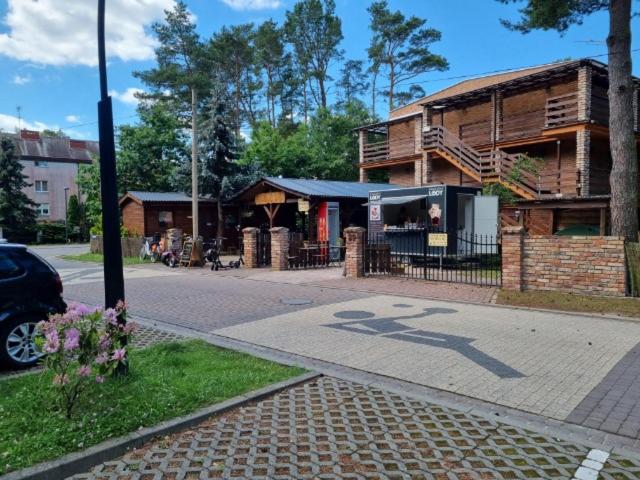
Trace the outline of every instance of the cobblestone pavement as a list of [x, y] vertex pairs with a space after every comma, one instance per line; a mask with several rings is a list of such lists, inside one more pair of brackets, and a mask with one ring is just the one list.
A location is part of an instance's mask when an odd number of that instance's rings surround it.
[[[125, 289], [128, 302], [133, 315], [195, 328], [202, 331], [208, 331], [226, 326], [237, 325], [263, 318], [296, 311], [315, 306], [324, 305], [370, 296], [370, 294], [350, 291], [306, 286], [254, 281], [228, 276], [181, 275], [175, 276], [129, 279], [125, 279]], [[93, 304], [103, 303], [103, 289], [101, 283], [85, 283], [75, 285], [65, 286], [65, 294], [67, 298]], [[289, 305], [282, 302], [293, 299], [310, 301], [302, 305]]]
[[[73, 479], [110, 479], [258, 478], [306, 479], [362, 478], [389, 479], [476, 479], [572, 478], [589, 453], [589, 448], [545, 436], [366, 386], [329, 377], [322, 378], [280, 393], [273, 397], [208, 420], [193, 428], [159, 440], [116, 460], [96, 466], [90, 473], [77, 475]], [[615, 456], [606, 463], [602, 478], [633, 478], [638, 469], [638, 461]]]
[[396, 296], [378, 295], [267, 318], [243, 325], [214, 330], [215, 334], [261, 346], [435, 388], [560, 420], [564, 420], [640, 340], [640, 324], [601, 319], [485, 306], [416, 299]]

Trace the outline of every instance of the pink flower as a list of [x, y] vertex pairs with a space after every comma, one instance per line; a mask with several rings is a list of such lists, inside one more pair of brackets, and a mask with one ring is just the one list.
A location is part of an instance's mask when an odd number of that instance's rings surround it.
[[117, 325], [118, 323], [118, 313], [115, 309], [111, 308], [105, 310], [104, 315], [106, 321], [112, 325]]
[[56, 330], [52, 330], [47, 333], [45, 337], [46, 341], [45, 342], [44, 349], [46, 353], [53, 353], [57, 352], [60, 346], [59, 336]]
[[116, 309], [116, 310], [121, 311], [119, 312], [126, 311], [128, 308], [128, 303], [124, 300], [120, 300], [117, 302]]
[[99, 344], [98, 346], [101, 351], [105, 351], [111, 347], [111, 341], [108, 335], [104, 334], [106, 335], [101, 336], [99, 340]]
[[68, 312], [71, 311], [75, 312], [76, 315], [83, 316], [92, 313], [92, 309], [86, 305], [78, 302], [70, 302], [68, 306]]
[[104, 352], [100, 354], [95, 358], [95, 363], [99, 365], [101, 365], [105, 363], [109, 360], [109, 357], [107, 353], [105, 352]]
[[71, 328], [65, 332], [65, 336], [64, 349], [70, 351], [68, 350], [73, 350], [79, 347], [80, 333], [76, 328]]
[[104, 376], [100, 375], [97, 375], [95, 378], [96, 383], [100, 383], [99, 384], [103, 383], [105, 379]]
[[132, 322], [127, 322], [123, 329], [125, 333], [129, 334], [133, 334], [134, 333], [138, 330], [138, 326], [136, 323]]
[[77, 373], [80, 377], [87, 377], [91, 375], [91, 367], [88, 365], [83, 365], [78, 368]]
[[62, 385], [66, 385], [69, 381], [69, 380], [66, 374], [62, 374], [64, 375], [56, 375], [53, 380], [53, 384], [61, 386]]
[[126, 356], [126, 351], [125, 347], [120, 349], [116, 349], [113, 353], [111, 358], [114, 360], [119, 361], [123, 360]]

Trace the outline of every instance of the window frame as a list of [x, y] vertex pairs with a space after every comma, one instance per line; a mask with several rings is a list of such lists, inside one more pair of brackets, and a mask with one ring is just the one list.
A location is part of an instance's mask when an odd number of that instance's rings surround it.
[[[37, 207], [38, 216], [41, 217], [48, 217], [51, 215], [50, 204], [51, 203], [45, 202], [41, 203], [36, 203]], [[41, 208], [41, 207], [45, 205], [47, 206], [47, 212], [46, 214], [42, 213]]]
[[34, 166], [40, 168], [48, 168], [49, 166], [49, 162], [45, 160], [34, 160]]
[[[49, 193], [48, 186], [48, 180], [35, 180], [34, 185], [36, 194], [37, 193]], [[45, 187], [44, 191], [43, 189], [38, 189], [38, 185], [39, 183], [41, 187], [43, 186]]]

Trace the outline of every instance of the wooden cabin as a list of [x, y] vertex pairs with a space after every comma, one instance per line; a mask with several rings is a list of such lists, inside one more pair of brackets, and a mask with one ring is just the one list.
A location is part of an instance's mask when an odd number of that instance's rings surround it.
[[[596, 225], [602, 235], [607, 231], [609, 180], [611, 165], [608, 122], [607, 65], [589, 59], [549, 64], [467, 80], [392, 111], [387, 121], [359, 127], [360, 157], [360, 180], [364, 181], [384, 169], [391, 183], [412, 186], [438, 184], [477, 186], [499, 184], [511, 191], [517, 200], [515, 207], [502, 209], [503, 224], [523, 224], [530, 231], [541, 234], [551, 234], [580, 222]], [[635, 124], [638, 131], [638, 79], [634, 79], [634, 104]]]

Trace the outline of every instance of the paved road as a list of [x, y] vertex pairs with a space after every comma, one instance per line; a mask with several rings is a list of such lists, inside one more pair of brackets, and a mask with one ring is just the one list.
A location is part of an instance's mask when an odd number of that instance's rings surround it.
[[[341, 279], [339, 270], [328, 271], [275, 273], [243, 271], [218, 274], [206, 270], [184, 271], [155, 266], [132, 267], [125, 270], [127, 297], [134, 315], [268, 348], [290, 354], [340, 365], [446, 391], [636, 439], [640, 438], [640, 323], [575, 315], [542, 313], [508, 308], [419, 299], [381, 293], [385, 282], [379, 282], [369, 291], [353, 291], [354, 284]], [[98, 304], [103, 302], [100, 268], [93, 264], [76, 264], [54, 260], [64, 277], [66, 296], [71, 299]], [[61, 251], [41, 249], [40, 253], [48, 257], [59, 255]], [[390, 291], [397, 292], [399, 284], [389, 281]], [[454, 292], [463, 290], [453, 285], [449, 288]]]

